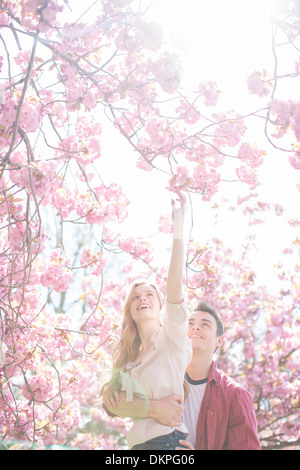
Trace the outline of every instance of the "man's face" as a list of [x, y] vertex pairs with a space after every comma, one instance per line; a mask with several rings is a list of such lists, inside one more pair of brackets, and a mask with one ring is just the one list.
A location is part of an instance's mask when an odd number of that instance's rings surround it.
[[217, 323], [214, 317], [208, 312], [197, 311], [190, 317], [189, 322], [188, 336], [192, 342], [192, 347], [194, 351], [197, 350], [206, 353], [206, 352], [212, 355], [216, 348], [221, 347], [223, 340], [223, 336], [217, 336]]

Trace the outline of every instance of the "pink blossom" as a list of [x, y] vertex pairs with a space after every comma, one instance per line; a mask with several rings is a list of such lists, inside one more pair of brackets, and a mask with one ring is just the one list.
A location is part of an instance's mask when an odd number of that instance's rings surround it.
[[195, 162], [199, 163], [200, 161], [205, 160], [207, 154], [206, 147], [204, 144], [198, 144], [196, 141], [194, 144], [192, 139], [190, 143], [190, 149], [189, 147], [186, 151], [186, 158], [188, 161]]
[[219, 121], [215, 130], [214, 137], [214, 142], [218, 145], [223, 146], [223, 145], [227, 146], [232, 147], [236, 146], [240, 141], [246, 130], [246, 125], [245, 127], [244, 121], [241, 117], [237, 116], [231, 118], [230, 116], [227, 117], [223, 114], [219, 114], [214, 117]]
[[192, 178], [190, 177], [188, 168], [185, 166], [178, 166], [174, 174], [169, 181], [169, 185], [168, 185], [167, 189], [171, 191], [176, 192], [179, 190], [183, 190], [187, 189], [190, 184], [192, 184]]
[[153, 170], [153, 166], [149, 163], [146, 160], [146, 159], [141, 156], [140, 156], [137, 161], [137, 167], [145, 171], [151, 171]]
[[277, 204], [275, 204], [274, 211], [275, 209], [275, 213], [277, 216], [281, 216], [284, 212], [284, 208], [281, 205]]
[[[21, 109], [20, 118], [20, 126], [27, 132], [35, 132], [39, 126], [41, 122], [41, 108], [40, 104], [35, 97], [32, 96], [25, 100]], [[16, 95], [12, 97], [7, 97], [4, 99], [3, 114], [3, 118], [1, 115], [1, 110], [0, 112], [1, 124], [5, 127], [9, 128], [15, 120], [18, 104], [19, 104]]]
[[88, 249], [84, 249], [81, 256], [80, 263], [82, 267], [88, 267], [92, 269], [92, 274], [97, 276], [103, 273], [104, 268], [106, 263], [106, 259], [103, 257], [103, 253], [102, 252], [94, 253], [90, 250]]
[[220, 176], [215, 169], [208, 170], [204, 162], [200, 162], [200, 164], [195, 167], [193, 175], [193, 182], [192, 187], [198, 192], [202, 194], [202, 199], [207, 201], [211, 199], [216, 192], [217, 192], [219, 188], [219, 184], [221, 180]]
[[27, 70], [31, 55], [31, 51], [29, 50], [25, 50], [27, 51], [20, 51], [17, 56], [16, 55], [14, 59], [16, 63], [16, 64], [20, 66], [21, 69], [24, 73]]
[[[52, 25], [54, 25], [56, 18], [56, 17], [58, 13], [63, 11], [63, 7], [58, 5], [58, 1], [51, 0], [47, 2], [47, 7], [42, 10], [42, 20], [47, 23], [47, 26]], [[40, 29], [45, 32], [45, 26], [44, 29]]]
[[246, 201], [247, 201], [252, 198], [256, 197], [259, 195], [256, 193], [251, 193], [243, 197], [238, 196], [240, 197], [237, 198], [237, 204], [240, 205]]
[[200, 118], [200, 114], [197, 110], [195, 106], [196, 105], [192, 105], [186, 101], [185, 100], [181, 100], [180, 102], [180, 106], [176, 109], [176, 112], [183, 116], [184, 122], [187, 124], [195, 124]]
[[[55, 162], [44, 162], [42, 161], [38, 164], [34, 163], [28, 168], [23, 168], [18, 172], [12, 173], [11, 179], [14, 183], [21, 187], [27, 188], [26, 189], [30, 195], [34, 189], [35, 196], [42, 199], [42, 204], [44, 205], [48, 204], [51, 199], [51, 189], [53, 190], [55, 187], [56, 170], [57, 168]], [[12, 160], [16, 163], [22, 158], [21, 154], [17, 153], [13, 155]]]
[[79, 193], [71, 190], [70, 188], [66, 188], [59, 186], [55, 187], [52, 187], [51, 194], [51, 201], [54, 207], [63, 218], [67, 218], [72, 212], [76, 206], [76, 202], [79, 197]]
[[293, 227], [298, 227], [300, 224], [300, 220], [298, 219], [290, 219], [289, 221], [288, 219], [288, 224]]
[[201, 83], [200, 83], [198, 87], [198, 89], [199, 93], [203, 94], [205, 99], [205, 102], [204, 100], [206, 106], [215, 106], [217, 103], [220, 93], [215, 82], [209, 81], [205, 81]]
[[[0, 116], [2, 129], [1, 133], [5, 138], [10, 137], [8, 133], [6, 137], [6, 132], [3, 131], [3, 129], [9, 129], [15, 120], [16, 116], [17, 105], [17, 101], [15, 97], [12, 97], [5, 93], [4, 93], [2, 97], [3, 98], [2, 109], [0, 107]], [[4, 146], [6, 144], [5, 140], [4, 142]]]
[[24, 0], [26, 1], [22, 2], [21, 17], [22, 25], [30, 30], [34, 30], [38, 26], [40, 17], [39, 16], [37, 11], [40, 5], [39, 4], [39, 0]]
[[120, 128], [127, 134], [125, 135], [130, 135], [131, 130], [132, 132], [132, 127], [134, 128], [139, 125], [138, 115], [137, 117], [136, 113], [132, 113], [128, 111], [125, 117], [124, 113], [121, 117], [117, 117], [114, 122], [116, 128]]
[[142, 258], [145, 262], [149, 263], [152, 259], [152, 254], [151, 249], [148, 243], [146, 242], [140, 241], [142, 242], [138, 242], [133, 238], [128, 238], [120, 240], [119, 239], [118, 245], [122, 250], [130, 254], [135, 258]]
[[50, 397], [53, 389], [53, 384], [51, 380], [47, 380], [45, 376], [41, 375], [37, 375], [27, 380], [23, 386], [22, 392], [25, 398], [30, 401], [32, 400], [37, 401], [41, 401], [39, 402], [46, 401]]
[[7, 26], [10, 22], [11, 20], [9, 16], [6, 12], [2, 10], [1, 12], [0, 10], [0, 25], [3, 26]]
[[300, 170], [300, 152], [295, 152], [294, 155], [289, 156], [289, 162], [292, 167], [297, 170]]
[[173, 227], [173, 221], [170, 215], [161, 215], [159, 221], [159, 228], [160, 232], [165, 233], [163, 234], [168, 234], [172, 233]]
[[48, 0], [46, 8], [40, 8], [40, 0], [23, 0], [22, 2], [21, 17], [22, 25], [30, 30], [32, 30], [38, 27], [41, 32], [45, 32], [49, 30], [52, 24], [54, 24], [57, 13], [62, 11], [63, 7], [58, 5], [54, 0]]
[[[1, 223], [4, 218], [8, 218], [12, 217], [14, 218], [16, 222], [22, 219], [22, 217], [24, 218], [23, 210], [23, 206], [20, 200], [17, 200], [13, 198], [11, 198], [6, 200], [0, 204], [0, 217]], [[0, 239], [0, 246], [1, 244], [1, 237]], [[3, 230], [2, 235], [5, 231]], [[5, 251], [3, 248], [3, 252]]]
[[225, 160], [224, 155], [216, 150], [217, 149], [212, 148], [209, 152], [207, 158], [207, 165], [213, 168], [218, 168], [222, 166], [224, 164]]
[[244, 162], [251, 168], [255, 168], [259, 166], [263, 163], [263, 155], [265, 155], [265, 152], [256, 148], [253, 145], [253, 147], [248, 143], [243, 143], [240, 147], [238, 153], [239, 158]]
[[267, 76], [267, 74], [265, 70], [262, 72], [256, 71], [251, 74], [248, 78], [247, 82], [250, 93], [255, 94], [261, 97], [267, 96], [270, 92], [270, 89], [267, 87], [272, 85], [271, 84], [268, 80], [266, 74]]
[[283, 136], [288, 128], [290, 124], [291, 116], [292, 116], [291, 103], [280, 100], [275, 99], [271, 102], [270, 109], [271, 115], [273, 118], [273, 122], [276, 126], [276, 131], [273, 135], [274, 137], [279, 138]]
[[172, 139], [172, 134], [167, 121], [164, 120], [158, 117], [153, 117], [146, 123], [145, 130], [149, 137], [149, 147], [152, 146], [157, 150], [164, 151], [170, 149], [172, 145], [173, 140]]
[[[102, 132], [102, 129], [100, 124], [96, 122], [90, 122], [86, 119], [82, 119], [77, 123], [76, 130], [76, 136], [69, 136], [58, 145], [61, 150], [63, 155], [67, 155], [72, 157], [83, 165], [87, 165], [93, 162], [101, 156], [101, 149], [100, 136]], [[60, 156], [61, 152], [57, 151], [57, 155]]]
[[254, 189], [260, 184], [257, 180], [257, 178], [256, 174], [253, 169], [249, 169], [244, 165], [242, 165], [242, 166], [236, 169], [236, 173], [240, 180], [241, 181], [247, 183], [250, 187], [250, 189]]
[[114, 221], [118, 220], [120, 222], [124, 220], [127, 216], [126, 208], [129, 202], [119, 186], [115, 184], [113, 184], [106, 188], [103, 184], [95, 189], [96, 199], [92, 196], [90, 192], [84, 192], [80, 194], [78, 199], [76, 202], [76, 212], [80, 217], [84, 217], [89, 224], [101, 223], [100, 224], [110, 221]]
[[72, 282], [73, 278], [70, 270], [67, 266], [67, 260], [62, 256], [56, 250], [52, 252], [49, 262], [44, 263], [43, 270], [40, 279], [42, 285], [53, 289], [58, 292], [64, 292], [68, 290]]
[[169, 54], [165, 53], [157, 62], [153, 63], [152, 69], [152, 73], [154, 78], [159, 84], [164, 92], [169, 93], [174, 93], [179, 87], [181, 80], [181, 67], [179, 63], [178, 58], [176, 54]]
[[293, 103], [292, 107], [293, 111], [292, 112], [292, 128], [294, 132], [296, 138], [299, 143], [300, 141], [300, 102], [298, 103]]
[[9, 236], [8, 234], [10, 248], [12, 252], [17, 252], [21, 251], [24, 241], [25, 228], [26, 228], [24, 223], [20, 222], [19, 222], [10, 227], [9, 232]]
[[130, 16], [127, 23], [121, 30], [115, 40], [118, 49], [133, 52], [137, 52], [142, 49], [143, 39], [143, 32], [134, 27], [135, 21], [134, 16]]

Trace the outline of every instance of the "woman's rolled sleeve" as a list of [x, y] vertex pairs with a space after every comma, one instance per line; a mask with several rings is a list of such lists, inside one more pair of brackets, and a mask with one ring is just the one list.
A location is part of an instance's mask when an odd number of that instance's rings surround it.
[[162, 325], [166, 338], [176, 345], [176, 347], [180, 347], [183, 348], [187, 340], [189, 311], [184, 301], [179, 304], [173, 304], [167, 302], [163, 313], [162, 320]]

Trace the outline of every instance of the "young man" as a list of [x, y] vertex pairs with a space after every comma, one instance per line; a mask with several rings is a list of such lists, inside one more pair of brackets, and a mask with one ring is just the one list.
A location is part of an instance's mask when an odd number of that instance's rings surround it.
[[183, 412], [184, 422], [189, 431], [188, 440], [179, 442], [191, 450], [259, 450], [260, 446], [258, 438], [256, 418], [251, 395], [240, 385], [217, 368], [216, 364], [213, 360], [213, 355], [216, 349], [222, 345], [223, 337], [223, 326], [222, 321], [217, 311], [205, 302], [200, 302], [195, 311], [190, 317], [188, 335], [192, 341], [193, 355], [186, 372], [186, 377], [189, 384], [189, 393], [183, 407], [182, 400], [175, 395], [159, 400], [142, 400], [137, 398], [131, 403], [126, 402], [122, 393], [108, 391], [103, 397], [105, 409], [111, 414], [122, 416], [141, 417], [148, 416], [175, 427]]
[[193, 354], [192, 359], [187, 369], [186, 375], [190, 392], [185, 403], [184, 416], [184, 421], [189, 431], [188, 442], [184, 443], [187, 448], [201, 450], [259, 450], [260, 446], [258, 438], [256, 418], [251, 395], [240, 385], [217, 368], [216, 364], [213, 360], [214, 351], [221, 346], [223, 341], [223, 323], [216, 309], [204, 302], [199, 302], [195, 312], [190, 316], [188, 334], [192, 342]]

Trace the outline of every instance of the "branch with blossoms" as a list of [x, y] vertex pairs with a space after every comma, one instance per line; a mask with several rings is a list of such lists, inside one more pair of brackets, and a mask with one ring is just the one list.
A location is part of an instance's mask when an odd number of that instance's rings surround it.
[[[275, 139], [288, 139], [288, 146], [277, 144], [278, 149], [289, 149], [290, 163], [295, 169], [299, 169], [299, 102], [280, 99], [278, 81], [299, 77], [299, 63], [289, 72], [279, 74], [279, 57], [275, 34], [282, 28], [291, 47], [298, 47], [292, 10], [274, 29], [275, 73], [254, 72], [248, 80], [249, 90], [267, 101], [255, 111], [244, 113], [219, 109], [220, 90], [213, 81], [203, 79], [193, 91], [182, 90], [181, 65], [177, 54], [164, 48], [162, 27], [147, 20], [146, 11], [135, 10], [132, 0], [99, 0], [68, 22], [68, 9], [74, 7], [63, 0], [22, 0], [15, 2], [1, 1], [0, 22], [1, 33], [0, 82], [0, 300], [0, 439], [27, 440], [34, 447], [37, 440], [46, 446], [55, 443], [79, 445], [85, 448], [104, 448], [110, 432], [102, 415], [97, 413], [99, 386], [108, 364], [114, 338], [119, 335], [122, 303], [138, 262], [164, 289], [165, 269], [154, 259], [151, 244], [122, 235], [122, 225], [130, 209], [129, 201], [121, 186], [112, 181], [104, 185], [98, 165], [103, 154], [102, 141], [106, 127], [99, 117], [99, 109], [133, 151], [131, 156], [140, 171], [163, 172], [168, 179], [167, 188], [170, 192], [186, 190], [208, 202], [217, 193], [224, 178], [222, 170], [229, 160], [233, 166], [231, 181], [240, 182], [251, 191], [260, 183], [257, 170], [264, 162], [266, 150], [258, 147], [247, 138], [248, 122], [254, 118], [263, 123], [266, 139], [275, 147]], [[214, 251], [199, 245], [191, 236], [186, 267], [186, 285], [189, 301], [204, 295], [216, 297], [222, 311], [227, 303], [233, 313], [226, 318], [228, 324], [237, 325], [227, 349], [229, 354], [243, 342], [245, 356], [252, 359], [250, 385], [255, 390], [255, 374], [261, 365], [250, 353], [253, 335], [242, 333], [239, 317], [249, 326], [258, 317], [259, 297], [246, 268], [240, 266], [237, 292], [232, 285], [222, 290], [219, 285], [221, 249], [217, 243]], [[73, 435], [87, 409], [101, 431], [82, 437]], [[285, 345], [280, 364], [284, 367], [293, 361], [297, 352]], [[160, 217], [161, 233], [171, 233], [172, 227], [167, 218]], [[245, 363], [237, 369], [228, 358], [227, 366], [235, 376], [247, 370]], [[119, 433], [112, 432], [114, 439], [108, 443], [112, 448], [124, 445]], [[268, 390], [263, 390], [257, 398], [262, 409], [263, 400], [273, 402]], [[123, 284], [116, 280], [116, 270], [127, 279]], [[276, 407], [281, 425], [285, 418], [284, 413]], [[226, 254], [229, 269], [238, 269]], [[264, 413], [259, 424], [265, 436]], [[121, 266], [120, 257], [130, 260], [127, 266]], [[267, 348], [260, 353], [267, 358], [270, 352]], [[115, 234], [112, 227], [117, 224], [120, 231]], [[267, 335], [268, 344], [275, 340]], [[294, 301], [296, 294], [286, 296]], [[244, 291], [244, 284], [248, 286], [248, 295]]]
[[[286, 100], [285, 98], [281, 99], [279, 87], [282, 86], [284, 80], [294, 78], [299, 82], [300, 70], [298, 54], [299, 48], [299, 36], [297, 3], [293, 1], [287, 3], [284, 7], [280, 4], [274, 5], [273, 10], [272, 50], [274, 61], [274, 69], [272, 75], [265, 70], [253, 72], [248, 79], [248, 86], [250, 92], [262, 98], [268, 98], [268, 109], [265, 118], [265, 134], [268, 141], [273, 148], [289, 154], [289, 162], [292, 167], [296, 169], [300, 169], [299, 156], [300, 103], [292, 99]], [[284, 48], [288, 48], [291, 59], [288, 65], [291, 69], [283, 73], [281, 70], [281, 55]], [[283, 140], [284, 146], [277, 144], [276, 141]], [[292, 58], [296, 52], [294, 64]]]

